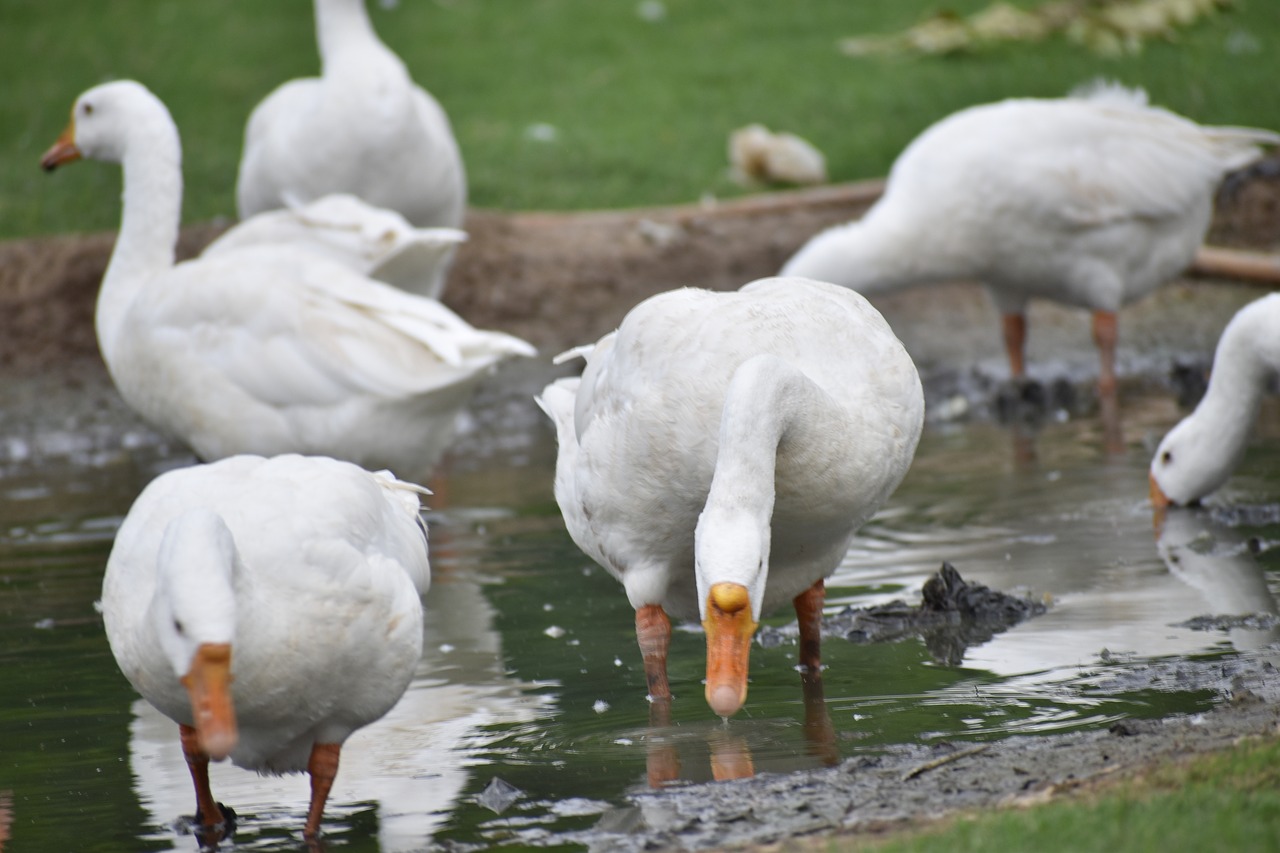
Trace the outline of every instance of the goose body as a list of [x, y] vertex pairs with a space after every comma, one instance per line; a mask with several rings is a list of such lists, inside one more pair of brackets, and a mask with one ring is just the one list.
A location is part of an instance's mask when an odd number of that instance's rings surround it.
[[1114, 392], [1115, 312], [1173, 278], [1189, 265], [1209, 225], [1214, 192], [1225, 174], [1260, 157], [1259, 145], [1280, 143], [1280, 135], [1259, 129], [1203, 126], [1147, 103], [1145, 93], [1108, 85], [1074, 97], [1058, 99], [1012, 99], [962, 110], [929, 127], [904, 150], [891, 169], [884, 195], [862, 219], [817, 234], [784, 265], [783, 273], [834, 282], [867, 293], [935, 281], [966, 279], [984, 282], [1004, 319], [1005, 342], [1013, 375], [1024, 374], [1025, 309], [1030, 298], [1043, 298], [1091, 310], [1102, 363], [1100, 387], [1105, 395]]
[[253, 245], [292, 246], [308, 249], [344, 264], [363, 275], [428, 298], [438, 299], [443, 291], [445, 275], [457, 246], [466, 240], [466, 233], [456, 228], [416, 228], [397, 212], [372, 206], [349, 194], [331, 194], [306, 204], [291, 201], [286, 207], [256, 214], [230, 228], [206, 247], [202, 254], [208, 256]]
[[96, 303], [96, 329], [103, 358], [123, 399], [153, 425], [184, 440], [206, 461], [240, 453], [271, 455], [290, 452], [334, 456], [369, 467], [389, 467], [407, 475], [424, 475], [451, 439], [454, 418], [486, 371], [508, 355], [534, 353], [527, 343], [501, 333], [476, 330], [435, 300], [418, 297], [372, 280], [338, 262], [299, 246], [251, 245], [173, 264], [181, 199], [180, 148], [176, 129], [164, 105], [139, 83], [122, 81], [93, 88], [77, 99], [70, 128], [42, 160], [47, 169], [83, 156], [123, 164], [125, 189], [121, 230]]
[[1150, 466], [1151, 496], [1157, 507], [1190, 503], [1216, 490], [1229, 478], [1242, 457], [1262, 396], [1270, 383], [1280, 376], [1280, 294], [1271, 294], [1242, 307], [1227, 325], [1218, 341], [1207, 391], [1195, 410], [1172, 429], [1159, 444]]
[[655, 296], [630, 311], [618, 330], [584, 351], [588, 364], [581, 378], [562, 379], [544, 389], [539, 401], [556, 425], [559, 445], [554, 492], [574, 542], [621, 581], [637, 614], [637, 629], [652, 695], [666, 697], [665, 647], [670, 617], [702, 620], [708, 632], [707, 699], [717, 713], [727, 717], [743, 704], [749, 642], [759, 616], [795, 599], [801, 617], [803, 662], [816, 670], [822, 582], [837, 566], [854, 534], [896, 488], [909, 467], [922, 426], [923, 402], [919, 377], [909, 357], [882, 318], [860, 295], [828, 284], [798, 279], [765, 279], [728, 294], [687, 288]]
[[[124, 675], [145, 699], [181, 726], [189, 763], [229, 757], [236, 765], [268, 774], [311, 771], [314, 794], [307, 832], [315, 834], [329, 787], [317, 792], [327, 763], [335, 773], [339, 747], [353, 731], [383, 716], [399, 699], [410, 681], [422, 650], [422, 596], [430, 582], [425, 529], [419, 515], [420, 488], [328, 457], [238, 457], [169, 472], [153, 480], [137, 499], [118, 531], [103, 581], [102, 612], [111, 649]], [[217, 822], [205, 772], [203, 785], [193, 765], [198, 804], [208, 826]]]
[[397, 211], [417, 226], [460, 227], [465, 213], [466, 185], [461, 157], [448, 120], [439, 103], [411, 79], [402, 61], [376, 36], [363, 0], [315, 0], [316, 29], [322, 66], [321, 77], [290, 80], [271, 93], [253, 111], [247, 125], [237, 185], [238, 210], [242, 220], [261, 211], [284, 207], [290, 198], [306, 203], [332, 193], [350, 193], [373, 205]]

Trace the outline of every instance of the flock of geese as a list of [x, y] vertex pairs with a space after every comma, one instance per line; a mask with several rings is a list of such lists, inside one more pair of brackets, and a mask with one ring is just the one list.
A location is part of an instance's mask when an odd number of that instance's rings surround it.
[[[323, 74], [280, 86], [250, 116], [236, 189], [241, 222], [194, 260], [174, 264], [182, 191], [180, 137], [165, 105], [138, 82], [100, 84], [75, 100], [69, 127], [41, 161], [46, 170], [83, 158], [121, 164], [125, 178], [120, 232], [95, 306], [102, 356], [123, 399], [152, 425], [185, 441], [205, 463], [161, 475], [142, 492], [120, 529], [107, 565], [102, 603], [108, 640], [123, 672], [140, 694], [177, 723], [195, 787], [201, 833], [217, 841], [232, 817], [211, 795], [207, 765], [218, 758], [267, 773], [309, 771], [313, 790], [304, 835], [316, 838], [344, 739], [397, 703], [421, 654], [422, 605], [431, 578], [420, 488], [389, 474], [428, 471], [476, 383], [499, 361], [536, 352], [511, 335], [474, 328], [438, 301], [466, 209], [466, 176], [446, 115], [374, 33], [362, 0], [314, 0]], [[909, 470], [925, 416], [920, 379], [909, 355], [864, 294], [925, 281], [964, 278], [985, 281], [1001, 314], [1012, 375], [1022, 376], [1026, 302], [1042, 297], [1089, 309], [1101, 358], [1099, 393], [1115, 395], [1116, 312], [1181, 272], [1204, 237], [1217, 184], [1280, 136], [1247, 128], [1204, 127], [1146, 103], [1144, 94], [1107, 85], [1063, 99], [1017, 99], [963, 110], [928, 129], [895, 162], [883, 197], [862, 220], [818, 234], [773, 277], [725, 293], [684, 287], [645, 300], [599, 341], [564, 355], [586, 359], [581, 376], [556, 380], [537, 397], [559, 436], [554, 492], [573, 540], [620, 581], [632, 606], [651, 700], [670, 701], [666, 664], [672, 618], [701, 620], [707, 634], [706, 702], [724, 718], [744, 705], [751, 637], [762, 614], [792, 602], [799, 620], [801, 668], [818, 677], [824, 586], [859, 527], [881, 507]], [[1190, 503], [1222, 485], [1239, 459], [1264, 386], [1280, 369], [1280, 294], [1246, 306], [1223, 333], [1205, 400], [1161, 442], [1150, 471], [1153, 504]]]

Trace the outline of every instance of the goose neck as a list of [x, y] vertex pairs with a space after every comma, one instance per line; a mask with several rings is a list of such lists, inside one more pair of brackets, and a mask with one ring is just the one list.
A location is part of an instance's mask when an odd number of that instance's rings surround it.
[[381, 45], [368, 15], [364, 0], [315, 0], [315, 12], [317, 39], [323, 67], [326, 73], [353, 51], [367, 49], [369, 45]]
[[181, 151], [176, 129], [170, 120], [166, 126], [147, 133], [147, 146], [129, 146], [122, 161], [124, 190], [120, 230], [99, 294], [96, 316], [97, 333], [105, 357], [112, 351], [125, 312], [146, 283], [156, 275], [173, 267], [181, 215], [182, 194]]
[[772, 355], [758, 355], [742, 363], [730, 381], [721, 418], [716, 465], [704, 510], [698, 521], [696, 540], [700, 600], [705, 598], [708, 585], [726, 580], [745, 586], [758, 617], [768, 570], [771, 523], [775, 505], [777, 468], [780, 455], [806, 466], [817, 459], [806, 461], [802, 458], [823, 452], [823, 436], [844, 434], [848, 416], [840, 405], [798, 369]]

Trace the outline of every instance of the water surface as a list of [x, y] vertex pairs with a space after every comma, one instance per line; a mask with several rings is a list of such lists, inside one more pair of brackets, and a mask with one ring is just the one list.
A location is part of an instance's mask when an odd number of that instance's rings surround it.
[[[630, 609], [620, 586], [569, 541], [551, 495], [555, 438], [520, 386], [485, 394], [435, 482], [430, 521], [434, 583], [427, 599], [426, 652], [410, 690], [389, 716], [349, 740], [325, 818], [326, 847], [355, 850], [480, 849], [500, 844], [569, 846], [564, 833], [591, 828], [653, 779], [700, 780], [814, 767], [891, 743], [992, 738], [1109, 725], [1118, 719], [1203, 710], [1220, 697], [1170, 683], [1119, 694], [1100, 686], [1109, 674], [1168, 656], [1269, 655], [1276, 637], [1264, 630], [1200, 631], [1178, 625], [1200, 614], [1274, 612], [1280, 588], [1280, 407], [1267, 405], [1241, 473], [1202, 511], [1177, 513], [1156, 537], [1146, 499], [1146, 464], [1155, 441], [1181, 414], [1164, 394], [1124, 400], [1127, 454], [1108, 457], [1098, 425], [1090, 417], [1056, 423], [1015, 441], [1009, 429], [986, 422], [929, 425], [912, 471], [885, 510], [864, 529], [829, 585], [829, 610], [918, 597], [921, 583], [947, 559], [969, 580], [1046, 598], [1050, 611], [965, 651], [960, 666], [941, 664], [921, 639], [862, 646], [835, 637], [824, 644], [824, 702], [802, 692], [792, 645], [753, 649], [748, 705], [726, 726], [702, 700], [703, 639], [695, 628], [675, 632], [669, 664], [675, 701], [670, 720], [651, 720]], [[14, 850], [196, 850], [186, 824], [195, 806], [175, 727], [137, 698], [114, 665], [95, 606], [113, 533], [134, 497], [151, 476], [192, 459], [137, 424], [107, 390], [92, 412], [58, 416], [58, 392], [38, 387], [12, 389], [0, 427], [0, 827], [7, 820]], [[216, 764], [212, 788], [242, 819], [231, 850], [297, 850], [308, 797], [306, 777], [268, 778]], [[496, 776], [517, 790], [507, 805], [481, 796]], [[42, 404], [38, 418], [15, 415], [14, 401]]]

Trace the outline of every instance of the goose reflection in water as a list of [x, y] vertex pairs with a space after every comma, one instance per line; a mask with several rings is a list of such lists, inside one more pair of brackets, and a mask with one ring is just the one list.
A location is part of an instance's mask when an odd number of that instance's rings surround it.
[[[702, 778], [705, 772], [700, 768], [685, 773], [680, 757], [680, 738], [671, 724], [671, 700], [650, 702], [649, 728], [646, 734], [646, 764], [648, 783], [651, 788], [658, 788], [687, 778], [691, 780]], [[754, 777], [755, 765], [747, 731], [740, 723], [735, 728], [727, 722], [702, 730], [700, 738], [708, 747], [711, 778], [718, 782]], [[835, 766], [841, 759], [834, 725], [824, 696], [823, 681], [819, 675], [802, 672], [804, 714], [803, 729], [808, 754], [824, 766]]]
[[[1276, 601], [1266, 581], [1265, 572], [1255, 557], [1253, 543], [1240, 530], [1215, 520], [1210, 512], [1202, 509], [1174, 509], [1166, 513], [1158, 512], [1156, 519], [1156, 542], [1159, 555], [1175, 578], [1200, 593], [1207, 608], [1203, 615], [1218, 617], [1236, 617], [1277, 614]], [[1255, 629], [1242, 626], [1228, 626], [1223, 623], [1233, 645], [1239, 652], [1262, 648], [1280, 639], [1280, 628], [1274, 625]]]

